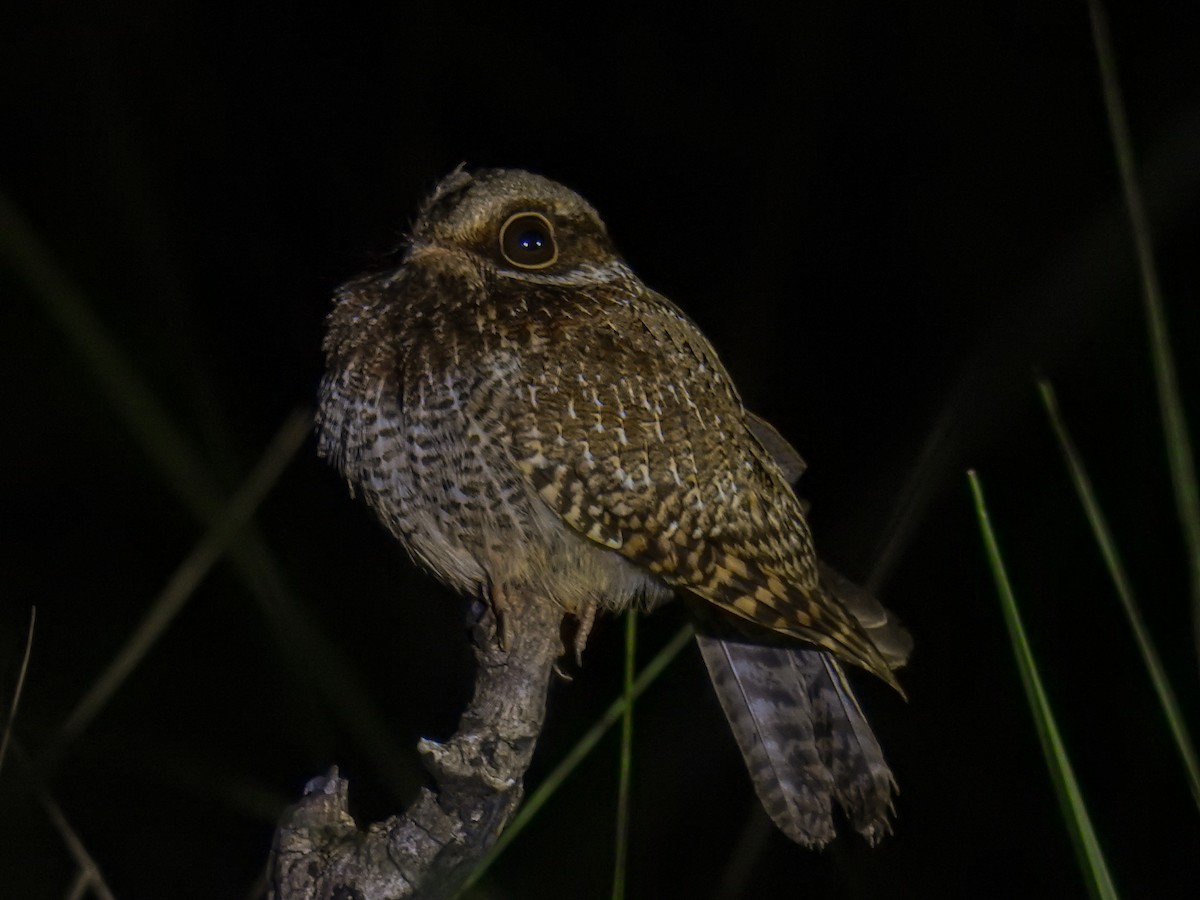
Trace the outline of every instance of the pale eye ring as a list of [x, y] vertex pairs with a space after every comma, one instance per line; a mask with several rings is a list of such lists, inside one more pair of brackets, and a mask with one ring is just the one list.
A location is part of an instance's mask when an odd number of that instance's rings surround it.
[[524, 211], [510, 216], [499, 229], [499, 248], [504, 259], [515, 266], [525, 269], [542, 269], [554, 264], [558, 258], [558, 250], [552, 223], [546, 216], [536, 212]]

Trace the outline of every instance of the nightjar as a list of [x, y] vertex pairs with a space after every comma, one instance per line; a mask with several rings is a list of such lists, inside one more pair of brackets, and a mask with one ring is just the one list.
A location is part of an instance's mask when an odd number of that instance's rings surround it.
[[678, 307], [646, 286], [619, 256], [594, 208], [556, 182], [520, 170], [459, 171], [446, 177], [422, 206], [398, 265], [344, 285], [329, 316], [318, 418], [319, 446], [419, 563], [457, 591], [487, 600], [498, 610], [529, 595], [549, 596], [586, 623], [595, 612], [685, 597], [695, 612], [701, 651], [762, 803], [780, 829], [801, 843], [820, 846], [833, 837], [832, 803], [836, 798], [857, 830], [873, 842], [888, 829], [895, 782], [841, 667], [849, 661], [900, 689], [892, 671], [906, 661], [912, 641], [880, 604], [818, 561], [804, 510], [790, 483], [804, 468], [799, 456], [771, 426], [747, 411], [711, 344]]

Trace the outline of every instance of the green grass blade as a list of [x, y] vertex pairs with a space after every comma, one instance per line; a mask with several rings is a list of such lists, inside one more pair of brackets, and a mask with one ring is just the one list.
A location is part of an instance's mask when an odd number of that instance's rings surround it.
[[[0, 258], [26, 286], [32, 300], [43, 307], [110, 405], [118, 420], [127, 427], [159, 476], [195, 517], [208, 527], [216, 525], [228, 498], [204, 457], [181, 428], [96, 313], [88, 295], [67, 273], [24, 215], [0, 189]], [[314, 692], [326, 697], [329, 706], [371, 760], [395, 797], [408, 796], [424, 776], [414, 761], [405, 772], [397, 763], [400, 756], [386, 719], [360, 683], [353, 664], [330, 641], [288, 585], [270, 548], [251, 520], [228, 549], [235, 572], [258, 602], [277, 646]]]
[[624, 707], [622, 713], [622, 724], [616, 834], [616, 846], [612, 898], [616, 900], [624, 900], [625, 891], [629, 830], [629, 803], [632, 762], [633, 722], [637, 613], [632, 604], [626, 613], [624, 682]]
[[59, 751], [77, 738], [99, 713], [182, 610], [196, 589], [237, 538], [305, 441], [311, 428], [308, 410], [298, 410], [287, 418], [242, 486], [230, 501], [220, 518], [178, 566], [135, 630], [101, 675], [95, 679], [60, 729], [55, 749]]
[[1183, 763], [1194, 800], [1200, 809], [1200, 765], [1179, 704], [1152, 639], [1145, 625], [1114, 540], [1080, 456], [1061, 417], [1051, 384], [1043, 380], [1039, 382], [1039, 389], [1072, 479], [1106, 564], [1163, 710]]
[[612, 884], [612, 900], [625, 900], [625, 867], [629, 857], [629, 789], [632, 770], [634, 766], [634, 674], [636, 670], [637, 642], [637, 610], [631, 606], [625, 613], [625, 706], [620, 717], [620, 779], [617, 789], [617, 853], [613, 861]]
[[1143, 298], [1169, 468], [1189, 562], [1193, 616], [1193, 639], [1200, 662], [1200, 500], [1193, 457], [1155, 264], [1148, 220], [1137, 176], [1106, 15], [1099, 0], [1090, 0], [1093, 40], [1097, 55], [1109, 127], [1141, 274]]
[[973, 493], [984, 544], [1000, 598], [1002, 609], [1013, 647], [1017, 665], [1064, 817], [1091, 895], [1098, 900], [1116, 900], [1118, 895], [1114, 886], [1046, 695], [1020, 617], [995, 534], [992, 529], [981, 485], [973, 470], [968, 475]]
[[487, 870], [528, 824], [578, 766], [591, 752], [611, 727], [623, 716], [625, 709], [649, 687], [692, 639], [694, 630], [688, 625], [676, 633], [645, 667], [634, 681], [631, 696], [623, 696], [612, 703], [539, 786], [528, 798], [506, 829], [472, 872], [459, 891], [460, 898], [479, 881]]

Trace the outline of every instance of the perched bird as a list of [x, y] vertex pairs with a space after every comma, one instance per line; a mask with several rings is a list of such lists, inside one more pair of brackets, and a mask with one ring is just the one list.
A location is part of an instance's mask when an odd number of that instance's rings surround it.
[[700, 649], [761, 801], [776, 824], [795, 841], [820, 847], [833, 837], [832, 800], [871, 843], [888, 829], [895, 780], [843, 673], [842, 661], [867, 669], [900, 690], [893, 672], [907, 657], [912, 641], [877, 601], [818, 562], [803, 506], [789, 483], [804, 469], [799, 455], [771, 426], [747, 411], [709, 341], [674, 303], [647, 287], [617, 253], [599, 216], [582, 197], [555, 182], [522, 170], [457, 170], [440, 182], [420, 210], [398, 265], [341, 287], [328, 321], [318, 419], [320, 453], [334, 463], [419, 563], [457, 591], [489, 601], [502, 623], [505, 606], [533, 594], [552, 598], [581, 620], [584, 637], [596, 610], [620, 610], [635, 602], [650, 607], [680, 594], [696, 611]]

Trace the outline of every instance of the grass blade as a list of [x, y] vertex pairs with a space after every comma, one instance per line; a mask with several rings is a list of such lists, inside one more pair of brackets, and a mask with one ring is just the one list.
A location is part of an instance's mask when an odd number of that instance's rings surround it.
[[1179, 704], [1155, 646], [1144, 623], [1130, 583], [1106, 520], [1100, 508], [1093, 486], [1059, 412], [1052, 386], [1044, 380], [1039, 382], [1039, 390], [1084, 510], [1104, 559], [1164, 712], [1171, 732], [1184, 765], [1193, 799], [1200, 809], [1200, 765]]
[[60, 729], [55, 750], [61, 750], [83, 732], [184, 607], [194, 591], [239, 535], [304, 442], [311, 428], [310, 417], [306, 410], [299, 410], [287, 418], [243, 485], [234, 496], [216, 523], [180, 564], [147, 612], [142, 621], [101, 675], [95, 679]]
[[1195, 650], [1200, 663], [1200, 500], [1193, 457], [1155, 264], [1148, 220], [1136, 170], [1106, 15], [1100, 0], [1089, 0], [1093, 38], [1097, 55], [1108, 122], [1139, 265], [1152, 360], [1169, 468], [1189, 562]]
[[968, 473], [984, 544], [996, 584], [1019, 671], [1061, 808], [1091, 895], [1098, 900], [1116, 900], [1117, 894], [1047, 698], [1020, 617], [995, 534], [992, 529], [981, 485], [974, 470]]
[[88, 890], [92, 892], [99, 900], [116, 900], [108, 886], [98, 865], [68, 821], [58, 804], [46, 791], [42, 790], [40, 794], [43, 808], [54, 827], [59, 833], [79, 869], [79, 875], [76, 883], [84, 881]]
[[58, 833], [78, 868], [78, 874], [73, 884], [71, 896], [82, 896], [78, 890], [90, 891], [99, 900], [116, 900], [108, 886], [98, 865], [78, 834], [71, 826], [61, 808], [34, 770], [33, 762], [18, 740], [14, 738], [12, 742], [15, 758], [27, 769], [27, 776], [37, 795], [44, 812], [54, 828]]
[[632, 758], [634, 690], [637, 612], [631, 604], [626, 613], [624, 683], [623, 687], [624, 707], [622, 714], [622, 724], [616, 832], [616, 844], [612, 898], [616, 900], [624, 900], [627, 862], [629, 830], [629, 804]]
[[0, 737], [0, 770], [2, 768], [21, 696], [31, 654], [36, 620], [36, 606], [32, 606], [27, 635], [26, 645], [13, 694], [9, 712], [2, 737]]
[[[119, 420], [127, 427], [159, 476], [195, 517], [208, 527], [216, 525], [228, 499], [210, 467], [94, 311], [90, 298], [66, 272], [21, 212], [0, 189], [0, 261], [5, 262], [62, 333], [68, 345], [83, 364]], [[259, 604], [277, 647], [313, 692], [321, 696], [366, 753], [394, 797], [407, 797], [424, 776], [414, 760], [405, 770], [396, 761], [404, 759], [385, 719], [363, 687], [351, 662], [330, 641], [285, 581], [277, 561], [253, 522], [246, 523], [241, 538], [229, 546], [229, 558], [239, 578]]]
[[168, 411], [138, 373], [126, 354], [96, 315], [82, 288], [66, 275], [28, 221], [4, 193], [0, 191], [0, 254], [63, 334], [74, 353], [83, 362], [97, 389], [103, 394], [174, 493], [192, 509], [215, 515], [219, 505], [217, 488], [200, 455], [173, 422]]
[[643, 669], [633, 683], [631, 694], [617, 699], [578, 741], [533, 793], [529, 797], [507, 828], [464, 883], [459, 893], [460, 898], [479, 881], [487, 870], [528, 824], [578, 766], [591, 752], [607, 732], [623, 715], [627, 706], [644, 692], [691, 641], [694, 632], [690, 625], [677, 632]]

